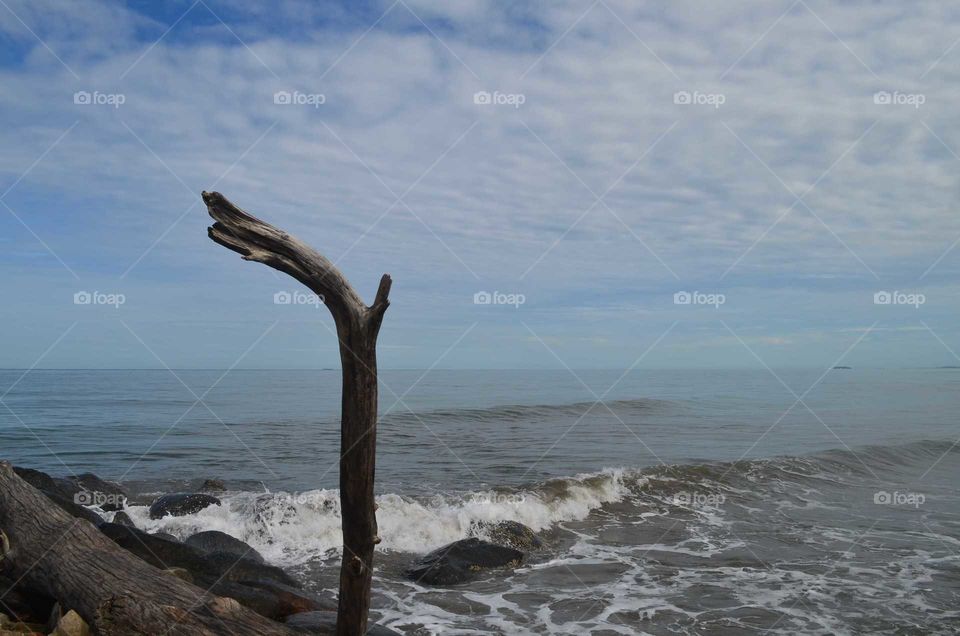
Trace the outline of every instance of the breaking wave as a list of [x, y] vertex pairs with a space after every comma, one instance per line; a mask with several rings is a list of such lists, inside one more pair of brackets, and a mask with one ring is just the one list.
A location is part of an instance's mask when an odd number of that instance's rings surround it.
[[[812, 480], [839, 481], [877, 469], [895, 469], [897, 465], [928, 461], [949, 452], [960, 452], [949, 441], [926, 441], [900, 446], [873, 446], [855, 451], [837, 450], [804, 457], [780, 457], [758, 460], [670, 465], [641, 469], [608, 468], [596, 473], [549, 480], [526, 488], [502, 488], [470, 493], [439, 494], [431, 497], [413, 497], [390, 493], [377, 496], [381, 550], [421, 553], [471, 535], [479, 522], [518, 521], [540, 532], [557, 523], [582, 520], [604, 505], [622, 502], [655, 510], [657, 505], [676, 504], [678, 493], [731, 493], [782, 489], [785, 483], [807, 484]], [[139, 527], [151, 532], [162, 531], [183, 538], [204, 530], [220, 530], [247, 542], [276, 564], [294, 565], [329, 556], [342, 545], [339, 491], [321, 489], [299, 493], [269, 492], [233, 492], [222, 497], [223, 505], [210, 507], [193, 515], [150, 520], [147, 506], [131, 506], [127, 511]]]

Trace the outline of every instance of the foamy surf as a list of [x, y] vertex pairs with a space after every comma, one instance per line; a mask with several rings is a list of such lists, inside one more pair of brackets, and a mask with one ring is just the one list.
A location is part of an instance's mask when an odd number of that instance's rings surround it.
[[[496, 490], [418, 498], [386, 493], [377, 497], [380, 550], [421, 553], [469, 536], [481, 522], [517, 521], [539, 531], [559, 522], [581, 520], [603, 504], [621, 501], [629, 491], [624, 469], [606, 469], [598, 473], [578, 475], [572, 478], [552, 480], [532, 489]], [[320, 489], [301, 493], [241, 492], [230, 493], [221, 498], [223, 506], [211, 506], [195, 514], [154, 520], [149, 518], [148, 506], [131, 506], [126, 510], [137, 526], [150, 532], [166, 532], [183, 539], [200, 531], [219, 530], [247, 542], [274, 564], [297, 565], [330, 555], [342, 546], [339, 491]]]

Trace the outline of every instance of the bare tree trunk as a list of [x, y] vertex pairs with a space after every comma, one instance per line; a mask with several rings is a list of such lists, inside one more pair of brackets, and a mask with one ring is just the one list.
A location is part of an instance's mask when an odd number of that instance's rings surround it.
[[367, 306], [340, 271], [328, 259], [297, 239], [241, 210], [220, 194], [204, 192], [202, 196], [215, 223], [207, 232], [212, 240], [242, 255], [245, 260], [258, 261], [291, 275], [323, 298], [336, 323], [342, 367], [342, 397], [340, 479], [341, 512], [344, 547], [341, 567], [337, 632], [341, 636], [356, 636], [366, 633], [373, 568], [374, 547], [379, 542], [375, 512], [374, 489], [378, 393], [376, 345], [392, 282], [388, 274], [382, 277], [373, 305]]
[[219, 597], [157, 569], [117, 545], [87, 521], [70, 516], [40, 492], [17, 476], [9, 463], [0, 462], [0, 529], [4, 540], [0, 562], [17, 580], [58, 600], [62, 606], [76, 611], [99, 636], [166, 635], [217, 636], [230, 633], [239, 636], [294, 636], [296, 632], [241, 606], [233, 599]]

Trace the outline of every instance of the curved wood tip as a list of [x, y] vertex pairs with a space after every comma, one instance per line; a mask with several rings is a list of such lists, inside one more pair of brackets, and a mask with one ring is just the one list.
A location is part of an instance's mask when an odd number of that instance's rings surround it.
[[236, 226], [243, 224], [248, 224], [268, 227], [274, 229], [268, 224], [242, 209], [237, 206], [219, 192], [211, 192], [203, 191], [201, 194], [203, 200], [207, 207], [209, 215], [217, 221], [227, 225]]

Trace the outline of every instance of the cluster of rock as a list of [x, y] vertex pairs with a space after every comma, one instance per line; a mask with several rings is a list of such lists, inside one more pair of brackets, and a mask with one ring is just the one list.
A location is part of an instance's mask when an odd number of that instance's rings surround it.
[[[219, 531], [200, 532], [182, 541], [166, 533], [149, 533], [137, 528], [130, 516], [122, 509], [126, 496], [121, 487], [88, 474], [70, 478], [56, 478], [32, 469], [14, 468], [20, 477], [42, 492], [54, 503], [73, 516], [89, 521], [118, 545], [141, 559], [171, 575], [197, 585], [217, 596], [227, 597], [268, 618], [286, 623], [291, 628], [306, 633], [329, 634], [336, 623], [336, 601], [303, 590], [300, 583], [280, 568], [267, 564], [261, 554], [245, 542]], [[12, 590], [4, 599], [4, 607], [15, 615], [0, 614], [0, 636], [31, 634], [55, 634], [59, 636], [88, 636], [89, 628], [74, 611], [61, 615], [57, 602], [14, 581], [5, 581], [0, 575], [0, 587]], [[161, 496], [149, 506], [150, 519], [193, 514], [211, 506], [223, 505], [219, 498], [206, 493], [179, 493]], [[110, 522], [82, 503], [105, 500], [112, 502], [100, 508], [116, 512]], [[369, 634], [387, 636], [397, 633], [380, 626], [371, 626]], [[218, 484], [209, 482], [213, 491]]]
[[[267, 564], [260, 553], [243, 541], [219, 531], [199, 532], [182, 541], [167, 533], [149, 533], [138, 528], [124, 509], [127, 495], [120, 486], [90, 474], [58, 479], [36, 470], [15, 467], [15, 472], [70, 515], [89, 521], [115, 543], [151, 565], [221, 597], [227, 597], [272, 620], [285, 622], [288, 627], [306, 633], [323, 634], [334, 630], [336, 619], [336, 601], [303, 590], [300, 583], [280, 568]], [[415, 560], [403, 573], [417, 584], [447, 586], [469, 582], [489, 571], [517, 568], [530, 553], [544, 549], [544, 543], [532, 529], [514, 521], [474, 524], [468, 538], [456, 541]], [[86, 636], [90, 629], [74, 611], [63, 612], [56, 601], [0, 577], [0, 588], [9, 590], [2, 607], [15, 615], [0, 614], [0, 636], [19, 634], [55, 634], [59, 636]], [[152, 502], [148, 510], [151, 519], [194, 514], [209, 507], [223, 505], [220, 499], [208, 493], [178, 493], [163, 495]], [[115, 512], [110, 522], [83, 504], [96, 501], [101, 510]], [[372, 624], [367, 634], [388, 636], [397, 632]], [[223, 490], [223, 483], [208, 479], [203, 488], [212, 491]]]

